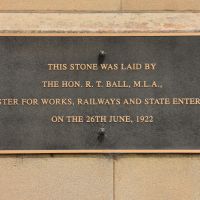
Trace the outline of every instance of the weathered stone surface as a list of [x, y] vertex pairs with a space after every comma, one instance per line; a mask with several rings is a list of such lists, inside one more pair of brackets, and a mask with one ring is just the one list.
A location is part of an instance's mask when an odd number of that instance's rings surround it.
[[74, 32], [78, 33], [83, 32], [105, 32], [103, 33], [115, 32], [119, 33], [124, 32], [196, 32], [200, 31], [200, 13], [117, 13], [86, 13], [88, 14], [82, 13], [77, 14], [69, 13], [0, 13], [0, 32], [46, 32], [50, 33], [55, 32], [59, 33], [70, 32]]
[[37, 0], [17, 0], [19, 1], [13, 0], [1, 0], [0, 3], [0, 11], [115, 11], [120, 9], [120, 0], [69, 0], [58, 0], [54, 1], [50, 0], [41, 0], [43, 1]]
[[200, 4], [198, 0], [122, 0], [122, 10], [127, 11], [144, 11], [161, 10], [165, 11], [168, 10], [181, 11], [188, 10], [186, 11], [196, 10], [200, 10]]
[[200, 190], [199, 192], [200, 184], [200, 155], [158, 155], [125, 155], [117, 157], [115, 163], [115, 200], [132, 200], [130, 199], [139, 200], [167, 200], [171, 199], [176, 200], [195, 200], [200, 199]]
[[106, 157], [101, 155], [97, 156], [87, 155], [82, 156], [78, 155], [55, 155], [52, 157], [48, 155], [24, 156], [22, 155], [18, 156], [0, 156], [0, 200], [9, 200], [13, 199], [18, 200], [77, 200], [113, 200], [113, 161], [107, 155]]
[[145, 11], [160, 10], [158, 11], [165, 10], [169, 10], [180, 11], [191, 10], [195, 11], [200, 10], [199, 0], [142, 0], [108, 0], [110, 1], [104, 0], [56, 0], [56, 2], [52, 2], [51, 0], [33, 0], [29, 1], [25, 0], [0, 0], [0, 11], [142, 11], [147, 10]]

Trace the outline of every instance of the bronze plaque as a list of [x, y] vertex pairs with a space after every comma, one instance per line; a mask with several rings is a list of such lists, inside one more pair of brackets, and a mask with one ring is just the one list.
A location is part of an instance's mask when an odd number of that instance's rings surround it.
[[159, 152], [200, 152], [200, 35], [183, 35], [114, 35], [110, 36], [100, 35], [75, 35], [45, 35], [30, 36], [0, 35], [0, 153], [88, 153]]

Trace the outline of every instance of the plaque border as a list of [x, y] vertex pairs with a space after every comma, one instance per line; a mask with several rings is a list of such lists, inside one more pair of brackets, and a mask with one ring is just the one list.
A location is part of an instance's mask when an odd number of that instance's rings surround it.
[[69, 32], [65, 33], [59, 32], [27, 32], [12, 32], [6, 31], [8, 32], [0, 32], [0, 37], [3, 36], [36, 36], [34, 37], [40, 36], [44, 36], [42, 37], [48, 36], [55, 37], [57, 36], [64, 37], [66, 36], [71, 37], [94, 36], [108, 36], [106, 37], [113, 36], [123, 36], [121, 37], [130, 36], [139, 36], [143, 37], [147, 36], [200, 36], [200, 32], [129, 32], [124, 32], [120, 33], [116, 32], [104, 32], [100, 33], [92, 32], [78, 32], [80, 33], [74, 32]]
[[[116, 149], [118, 150], [112, 149], [94, 149], [89, 150], [87, 149], [75, 150], [68, 149], [70, 150], [0, 150], [0, 155], [17, 154], [132, 154], [130, 153], [139, 154], [200, 154], [200, 149]], [[127, 36], [138, 37], [159, 36], [193, 36], [200, 36], [200, 32], [134, 32], [128, 33], [130, 32], [124, 33], [110, 33], [106, 32], [104, 33], [82, 32], [78, 33], [74, 32], [69, 33], [51, 32], [46, 32], [0, 32], [0, 37], [8, 36], [35, 36], [35, 37], [39, 36], [43, 36], [43, 37], [47, 36], [56, 37], [56, 36], [63, 37], [67, 37], [98, 36], [108, 36], [106, 37], [113, 36], [120, 36], [125, 37]]]

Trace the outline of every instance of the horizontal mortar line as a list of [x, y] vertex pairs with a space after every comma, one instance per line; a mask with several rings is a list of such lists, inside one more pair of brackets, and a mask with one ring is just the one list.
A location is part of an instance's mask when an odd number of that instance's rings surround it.
[[192, 10], [194, 9], [188, 10], [190, 9], [184, 10], [170, 10], [172, 9], [166, 10], [104, 10], [106, 11], [98, 10], [75, 10], [77, 9], [71, 10], [36, 10], [38, 9], [32, 10], [25, 10], [21, 9], [23, 10], [0, 10], [0, 13], [62, 13], [79, 14], [87, 14], [94, 13], [101, 14], [103, 13], [124, 14], [122, 13], [127, 14], [125, 13], [130, 14], [139, 13], [143, 14], [150, 13], [186, 13], [200, 13], [200, 9], [198, 10]]

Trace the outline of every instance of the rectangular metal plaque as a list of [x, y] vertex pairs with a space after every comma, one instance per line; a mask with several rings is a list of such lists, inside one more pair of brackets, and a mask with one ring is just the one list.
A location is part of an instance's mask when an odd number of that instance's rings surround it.
[[199, 35], [183, 35], [116, 35], [108, 36], [102, 35], [79, 36], [55, 35], [42, 35], [32, 36], [0, 35], [0, 153], [87, 153], [160, 152], [200, 152], [200, 39]]

